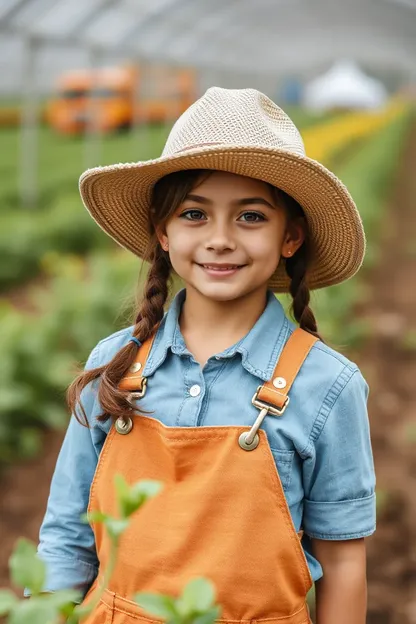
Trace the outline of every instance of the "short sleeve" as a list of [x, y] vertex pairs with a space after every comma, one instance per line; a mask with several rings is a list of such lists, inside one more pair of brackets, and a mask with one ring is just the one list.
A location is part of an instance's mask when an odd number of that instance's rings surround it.
[[375, 475], [367, 408], [368, 386], [358, 368], [348, 368], [348, 372], [343, 371], [326, 398], [317, 419], [319, 423], [311, 454], [303, 463], [303, 474], [305, 498], [303, 524], [305, 532], [312, 538], [334, 540], [356, 539], [370, 535], [375, 531], [376, 519], [375, 494]]

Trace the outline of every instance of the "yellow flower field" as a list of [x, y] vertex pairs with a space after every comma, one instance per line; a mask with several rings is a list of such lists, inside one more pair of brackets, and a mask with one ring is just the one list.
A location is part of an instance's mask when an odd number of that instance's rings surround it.
[[339, 152], [353, 142], [370, 136], [380, 130], [402, 114], [407, 108], [406, 102], [396, 99], [391, 101], [385, 108], [379, 111], [365, 111], [353, 112], [323, 123], [308, 128], [302, 134], [307, 155], [311, 158], [327, 164]]

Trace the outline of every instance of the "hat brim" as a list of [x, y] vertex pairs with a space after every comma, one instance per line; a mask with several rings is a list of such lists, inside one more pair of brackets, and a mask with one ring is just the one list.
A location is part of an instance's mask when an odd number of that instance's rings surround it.
[[[281, 189], [291, 196], [302, 206], [308, 223], [313, 253], [313, 259], [308, 275], [308, 288], [315, 289], [339, 283], [353, 276], [361, 266], [365, 251], [365, 237], [361, 219], [352, 197], [339, 179], [321, 164], [307, 157], [276, 149], [216, 145], [196, 148], [175, 155], [142, 162], [119, 164], [93, 168], [84, 172], [80, 179], [80, 191], [83, 202], [90, 214], [100, 227], [120, 245], [143, 259], [149, 244], [149, 211], [153, 186], [159, 179], [173, 172], [189, 169], [204, 169], [224, 171], [261, 180]], [[290, 282], [282, 261], [270, 280], [269, 285], [275, 292], [288, 292]]]

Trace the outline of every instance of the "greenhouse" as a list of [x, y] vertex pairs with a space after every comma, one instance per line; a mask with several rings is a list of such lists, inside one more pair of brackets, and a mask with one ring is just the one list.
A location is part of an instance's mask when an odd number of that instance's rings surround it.
[[[349, 280], [312, 291], [309, 303], [324, 343], [358, 366], [369, 386], [368, 415], [376, 473], [377, 531], [367, 538], [368, 624], [413, 624], [416, 620], [415, 442], [416, 438], [416, 292], [412, 286], [416, 275], [416, 111], [416, 0], [152, 0], [2, 0], [0, 7], [0, 287], [1, 291], [0, 408], [0, 479], [2, 483], [0, 587], [16, 589], [19, 584], [8, 563], [19, 536], [37, 542], [57, 458], [70, 420], [64, 393], [99, 341], [137, 323], [140, 297], [148, 279], [148, 264], [106, 235], [86, 210], [79, 193], [79, 177], [89, 168], [159, 159], [177, 117], [185, 124], [188, 109], [212, 87], [229, 90], [257, 89], [272, 101], [264, 110], [285, 111], [297, 126], [311, 167], [329, 169], [345, 185], [358, 209], [366, 239], [363, 268]], [[284, 491], [296, 483], [296, 469], [307, 457], [283, 446], [271, 449]], [[291, 322], [302, 326], [289, 293], [278, 293], [277, 298]], [[201, 384], [193, 382], [186, 396], [202, 402]], [[313, 589], [307, 596], [313, 621], [318, 623]], [[181, 276], [175, 275], [170, 287], [171, 297], [181, 288]], [[242, 109], [239, 114], [243, 134], [249, 125]], [[305, 410], [319, 395], [312, 392], [305, 400]], [[346, 222], [338, 216], [336, 232], [344, 230]], [[337, 442], [339, 453], [348, 442], [346, 435]], [[307, 195], [312, 176], [298, 193]], [[273, 391], [287, 380], [278, 375]], [[360, 459], [351, 455], [351, 472]], [[326, 186], [315, 192], [324, 198]]]

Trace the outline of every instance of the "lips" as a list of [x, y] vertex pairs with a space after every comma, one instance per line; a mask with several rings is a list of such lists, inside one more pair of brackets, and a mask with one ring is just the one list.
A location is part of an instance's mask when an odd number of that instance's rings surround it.
[[229, 264], [199, 264], [205, 269], [215, 271], [231, 271], [236, 270], [241, 268], [245, 265]]

